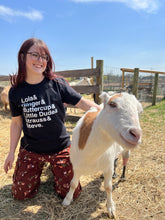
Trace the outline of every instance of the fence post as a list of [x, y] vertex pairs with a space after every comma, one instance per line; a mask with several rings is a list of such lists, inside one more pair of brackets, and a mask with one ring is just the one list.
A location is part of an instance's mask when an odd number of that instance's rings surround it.
[[124, 87], [124, 76], [125, 72], [126, 71], [122, 70], [122, 85], [121, 86], [123, 91]]
[[156, 103], [156, 99], [158, 84], [158, 79], [159, 75], [157, 72], [155, 75], [154, 85], [153, 96], [152, 105], [155, 105]]
[[100, 89], [99, 88], [99, 93], [97, 94], [95, 94], [95, 100], [94, 100], [97, 104], [101, 104], [101, 100], [100, 100], [99, 96], [101, 93], [103, 89], [103, 64], [104, 64], [103, 60], [96, 60], [96, 68], [100, 69], [99, 70], [99, 74], [100, 72], [99, 76], [96, 76], [96, 85], [98, 85]]
[[[93, 69], [93, 57], [91, 57], [91, 69]], [[91, 80], [91, 84], [94, 85], [94, 77], [92, 75]]]
[[91, 57], [91, 69], [93, 69], [93, 57]]
[[134, 70], [134, 74], [133, 87], [133, 93], [135, 96], [136, 98], [138, 94], [138, 88], [139, 74], [139, 68], [135, 68]]

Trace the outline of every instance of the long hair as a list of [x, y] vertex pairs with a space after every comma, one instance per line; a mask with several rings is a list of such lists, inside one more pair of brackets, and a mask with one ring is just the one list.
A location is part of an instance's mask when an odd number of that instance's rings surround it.
[[49, 57], [49, 59], [47, 63], [47, 66], [44, 72], [43, 73], [44, 76], [50, 79], [54, 79], [55, 78], [55, 74], [54, 74], [52, 69], [55, 69], [55, 65], [52, 58], [48, 48], [47, 46], [42, 40], [34, 38], [31, 38], [25, 41], [24, 42], [20, 48], [19, 52], [18, 53], [18, 71], [16, 74], [12, 75], [10, 75], [10, 81], [12, 86], [14, 87], [18, 87], [19, 84], [25, 81], [26, 75], [27, 74], [26, 69], [26, 59], [27, 53], [29, 50], [33, 45], [38, 46], [40, 51], [42, 52], [44, 51]]

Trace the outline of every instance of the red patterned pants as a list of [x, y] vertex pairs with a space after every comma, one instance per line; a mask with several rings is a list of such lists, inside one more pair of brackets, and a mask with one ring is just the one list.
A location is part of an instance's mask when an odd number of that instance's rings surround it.
[[[13, 176], [13, 180], [12, 193], [14, 198], [21, 200], [31, 198], [37, 193], [40, 183], [40, 177], [45, 163], [48, 162], [50, 163], [51, 167], [54, 177], [55, 186], [55, 190], [60, 197], [64, 198], [70, 187], [70, 182], [73, 176], [72, 163], [71, 165], [69, 151], [70, 151], [70, 147], [67, 148], [57, 153], [53, 154], [39, 154], [31, 152], [28, 151], [23, 148], [20, 148], [16, 165], [15, 171]], [[74, 193], [74, 199], [78, 196], [81, 191], [81, 188], [80, 183]]]

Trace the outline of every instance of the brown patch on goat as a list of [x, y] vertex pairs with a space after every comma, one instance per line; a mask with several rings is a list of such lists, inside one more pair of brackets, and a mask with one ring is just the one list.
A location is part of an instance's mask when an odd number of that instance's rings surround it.
[[94, 123], [94, 121], [96, 118], [99, 112], [99, 111], [95, 112], [89, 112], [85, 115], [83, 123], [80, 129], [79, 144], [79, 149], [83, 150], [86, 144], [86, 143], [91, 131], [93, 123]]
[[110, 98], [108, 104], [111, 104], [109, 103], [116, 99], [122, 96], [122, 94], [120, 93], [118, 94], [116, 94]]

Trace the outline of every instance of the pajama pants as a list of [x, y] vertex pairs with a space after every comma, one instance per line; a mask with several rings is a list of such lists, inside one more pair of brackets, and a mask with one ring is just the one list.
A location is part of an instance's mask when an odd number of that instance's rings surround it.
[[[54, 186], [55, 190], [60, 197], [64, 198], [69, 190], [70, 186], [70, 181], [72, 180], [73, 174], [72, 163], [71, 165], [69, 152], [70, 150], [70, 145], [69, 147], [57, 153], [53, 154], [39, 154], [31, 152], [28, 151], [23, 148], [20, 148], [13, 177], [13, 179], [12, 194], [15, 199], [23, 200], [34, 197], [34, 196], [37, 192], [40, 184], [40, 177], [45, 163], [48, 162], [50, 163], [52, 172], [53, 172], [55, 185]], [[81, 190], [81, 185], [79, 184], [74, 193], [73, 199], [74, 198], [75, 199], [80, 194]]]

